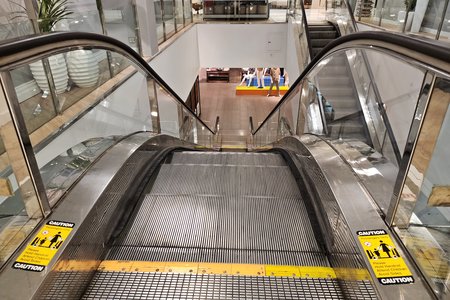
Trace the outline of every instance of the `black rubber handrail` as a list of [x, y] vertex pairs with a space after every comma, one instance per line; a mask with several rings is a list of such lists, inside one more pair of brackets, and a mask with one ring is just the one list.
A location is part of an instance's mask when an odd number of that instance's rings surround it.
[[[382, 43], [384, 49], [403, 54], [398, 51], [402, 48], [418, 54], [413, 60], [421, 62], [445, 73], [450, 74], [450, 48], [445, 43], [435, 40], [424, 39], [387, 32], [375, 31], [367, 31], [363, 32], [358, 32], [339, 37], [328, 44], [318, 53], [306, 67], [287, 92], [263, 121], [253, 134], [257, 133], [290, 97], [292, 94], [296, 93], [299, 85], [308, 74], [324, 56], [335, 49], [346, 44], [350, 44], [353, 42], [363, 41], [365, 45], [371, 43], [377, 44]], [[431, 57], [435, 60], [432, 62], [423, 60], [418, 56]], [[449, 64], [448, 69], [442, 69], [442, 63]]]
[[[0, 44], [0, 69], [7, 67], [15, 62], [17, 62], [26, 57], [25, 53], [33, 48], [48, 47], [48, 50], [34, 55], [44, 56], [47, 52], [56, 51], [62, 52], [65, 49], [76, 50], [80, 48], [92, 48], [110, 50], [107, 45], [121, 50], [134, 60], [136, 64], [150, 74], [160, 86], [161, 86], [188, 111], [192, 114], [192, 116], [213, 134], [216, 134], [200, 119], [196, 115], [175, 92], [142, 57], [127, 45], [113, 38], [103, 35], [93, 33], [81, 32], [54, 32], [36, 35], [32, 35], [5, 41]], [[54, 48], [49, 47], [54, 44]]]
[[308, 24], [306, 16], [306, 12], [304, 6], [303, 0], [299, 0], [303, 16], [302, 20], [304, 24], [305, 28], [305, 32], [307, 40], [309, 55], [311, 60], [313, 59], [312, 46], [309, 30]]

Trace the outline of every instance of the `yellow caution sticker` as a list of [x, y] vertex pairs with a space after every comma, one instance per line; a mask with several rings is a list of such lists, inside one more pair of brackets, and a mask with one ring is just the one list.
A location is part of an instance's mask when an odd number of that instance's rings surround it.
[[385, 230], [379, 229], [381, 230], [366, 230], [357, 232], [358, 237], [361, 244], [364, 249], [365, 253], [368, 258], [374, 273], [377, 278], [382, 285], [409, 284], [414, 282], [413, 276], [403, 259], [400, 255], [390, 237]]
[[75, 225], [74, 223], [51, 220], [45, 224], [27, 246], [14, 263], [12, 267], [15, 269], [37, 272], [42, 272], [50, 262], [70, 233]]

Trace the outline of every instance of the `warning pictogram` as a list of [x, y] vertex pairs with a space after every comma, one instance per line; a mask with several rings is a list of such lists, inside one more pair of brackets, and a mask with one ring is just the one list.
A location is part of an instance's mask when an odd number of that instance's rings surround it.
[[52, 220], [46, 223], [41, 229], [37, 235], [33, 238], [31, 242], [19, 256], [13, 265], [13, 268], [18, 269], [37, 272], [42, 272], [57, 252], [72, 230], [75, 225], [74, 223], [57, 221]]
[[409, 269], [397, 250], [392, 240], [385, 230], [367, 230], [363, 231], [358, 231], [357, 234], [361, 244], [368, 258], [374, 272], [380, 283], [384, 285], [413, 283], [414, 279]]

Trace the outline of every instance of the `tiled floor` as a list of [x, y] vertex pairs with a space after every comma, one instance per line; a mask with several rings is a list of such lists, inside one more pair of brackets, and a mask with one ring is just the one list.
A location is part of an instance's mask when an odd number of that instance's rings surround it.
[[200, 73], [200, 90], [201, 106], [202, 112], [200, 118], [213, 128], [217, 116], [220, 116], [220, 129], [222, 133], [222, 140], [223, 144], [228, 146], [235, 143], [241, 146], [245, 146], [250, 130], [249, 117], [252, 116], [255, 130], [260, 125], [282, 97], [252, 96], [236, 96], [236, 87], [240, 82], [240, 73], [232, 69], [230, 79], [230, 83], [224, 82], [206, 82], [204, 73]]

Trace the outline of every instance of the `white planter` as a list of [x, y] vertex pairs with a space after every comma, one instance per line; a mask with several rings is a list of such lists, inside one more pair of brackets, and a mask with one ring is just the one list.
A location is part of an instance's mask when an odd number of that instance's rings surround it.
[[[67, 68], [66, 61], [63, 54], [58, 54], [52, 56], [48, 58], [53, 79], [55, 85], [56, 93], [60, 94], [66, 91], [68, 86], [68, 73]], [[30, 67], [32, 74], [41, 90], [45, 92], [49, 92], [49, 87], [47, 77], [43, 67], [42, 61], [36, 61], [38, 62], [31, 63]]]
[[67, 61], [68, 69], [70, 77], [75, 84], [80, 87], [86, 88], [87, 87], [92, 87], [96, 85], [98, 81], [99, 75], [99, 67], [97, 58], [92, 51], [88, 50], [76, 50], [68, 53], [67, 56]]

